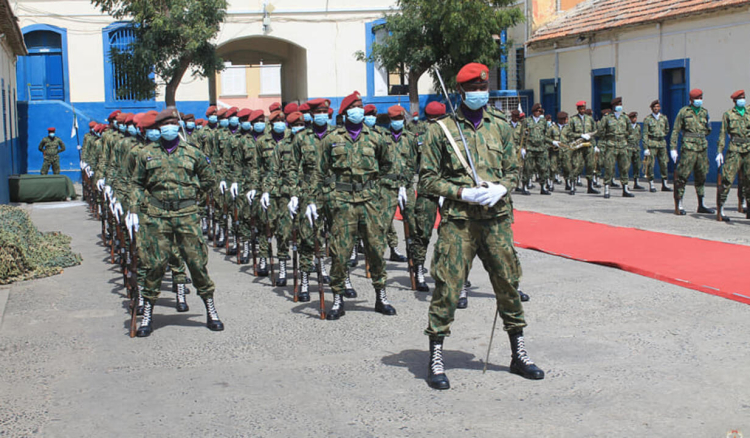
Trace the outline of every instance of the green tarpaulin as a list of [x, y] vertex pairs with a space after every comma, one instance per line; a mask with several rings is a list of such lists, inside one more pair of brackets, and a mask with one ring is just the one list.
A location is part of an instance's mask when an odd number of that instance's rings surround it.
[[72, 182], [66, 175], [15, 175], [9, 177], [9, 184], [10, 198], [11, 202], [25, 202], [23, 203], [54, 201], [63, 201], [69, 198], [76, 199], [76, 193]]

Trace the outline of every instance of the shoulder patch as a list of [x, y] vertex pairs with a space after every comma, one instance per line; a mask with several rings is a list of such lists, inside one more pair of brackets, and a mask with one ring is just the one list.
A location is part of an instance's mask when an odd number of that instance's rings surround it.
[[205, 158], [208, 164], [211, 164], [210, 158], [207, 156]]

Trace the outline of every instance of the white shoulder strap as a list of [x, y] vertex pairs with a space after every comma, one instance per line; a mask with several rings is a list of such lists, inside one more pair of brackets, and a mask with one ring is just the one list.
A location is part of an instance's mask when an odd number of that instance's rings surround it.
[[455, 141], [452, 135], [442, 120], [436, 120], [437, 124], [441, 127], [459, 160], [469, 176], [473, 175], [473, 173], [463, 153], [458, 146]]

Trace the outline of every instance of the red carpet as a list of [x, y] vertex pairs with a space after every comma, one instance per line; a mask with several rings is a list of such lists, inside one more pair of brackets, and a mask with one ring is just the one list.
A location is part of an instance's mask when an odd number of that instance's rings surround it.
[[750, 278], [747, 274], [747, 262], [750, 258], [750, 247], [669, 234], [639, 230], [516, 210], [515, 214], [514, 235], [516, 246], [566, 258], [609, 266], [677, 285], [748, 304], [750, 304]]

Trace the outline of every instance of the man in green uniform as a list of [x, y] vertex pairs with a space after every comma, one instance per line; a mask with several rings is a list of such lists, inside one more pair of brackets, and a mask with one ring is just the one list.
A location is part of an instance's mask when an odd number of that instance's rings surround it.
[[619, 166], [621, 184], [623, 189], [622, 197], [635, 197], [628, 189], [629, 180], [628, 175], [630, 164], [630, 155], [628, 149], [628, 137], [631, 130], [628, 117], [623, 113], [622, 98], [617, 97], [611, 101], [611, 106], [613, 111], [605, 116], [600, 122], [600, 127], [598, 131], [598, 135], [603, 146], [605, 170], [604, 181], [605, 186], [604, 193], [604, 198], [610, 198], [610, 190], [615, 172], [615, 164]]
[[200, 213], [197, 201], [200, 192], [212, 190], [216, 183], [216, 177], [210, 166], [210, 159], [197, 148], [180, 140], [179, 135], [178, 113], [175, 108], [169, 107], [157, 115], [155, 122], [159, 127], [161, 134], [159, 142], [150, 143], [138, 154], [135, 174], [133, 180], [133, 196], [128, 197], [129, 210], [126, 221], [129, 231], [138, 232], [141, 206], [147, 204], [146, 213], [148, 219], [147, 228], [141, 237], [145, 239], [141, 258], [148, 258], [148, 266], [142, 294], [145, 300], [142, 320], [137, 332], [137, 337], [148, 337], [152, 331], [153, 307], [160, 293], [161, 282], [175, 241], [188, 267], [195, 286], [205, 305], [207, 312], [207, 327], [215, 332], [225, 329], [216, 311], [213, 298], [215, 287], [207, 272], [208, 250], [200, 229]]
[[653, 181], [655, 165], [658, 161], [662, 184], [661, 191], [666, 192], [670, 192], [673, 190], [667, 185], [668, 173], [668, 159], [666, 138], [669, 134], [669, 122], [667, 116], [660, 113], [661, 108], [659, 100], [653, 100], [650, 105], [651, 113], [643, 120], [643, 134], [644, 156], [649, 157], [646, 175], [649, 182], [649, 189], [651, 193], [657, 191]]
[[[703, 92], [699, 89], [694, 89], [689, 92], [690, 104], [679, 111], [674, 123], [670, 144], [670, 153], [672, 160], [678, 165], [675, 174], [675, 215], [686, 215], [683, 205], [683, 198], [687, 181], [691, 173], [694, 175], [694, 183], [698, 201], [697, 213], [715, 214], [714, 210], [705, 206], [704, 202], [705, 182], [709, 167], [707, 152], [708, 144], [707, 137], [711, 131], [708, 111], [702, 107]], [[678, 154], [677, 147], [679, 134], [682, 134], [682, 146]]]
[[540, 194], [545, 195], [551, 194], [546, 187], [549, 167], [548, 160], [548, 153], [546, 141], [547, 123], [543, 115], [543, 110], [540, 103], [535, 103], [532, 108], [532, 117], [526, 118], [524, 128], [528, 131], [526, 135], [526, 141], [523, 149], [521, 149], [521, 156], [524, 161], [523, 182], [523, 190], [522, 194], [529, 195], [528, 188], [530, 182], [533, 175], [538, 174], [541, 188]]
[[60, 173], [59, 154], [65, 151], [65, 145], [56, 135], [56, 130], [53, 126], [47, 129], [48, 135], [42, 139], [38, 147], [39, 151], [43, 153], [44, 158], [41, 170], [41, 175], [47, 175], [51, 165], [54, 175], [58, 175]]
[[568, 112], [558, 112], [557, 117], [557, 122], [549, 127], [546, 140], [550, 147], [550, 153], [555, 152], [557, 155], [560, 162], [568, 162], [569, 160], [568, 156], [570, 152], [569, 150], [559, 148], [561, 144], [568, 144], [567, 135], [569, 131], [568, 124]]
[[[593, 145], [590, 147], [580, 148], [571, 152], [569, 156], [569, 175], [566, 185], [566, 190], [569, 190], [571, 194], [575, 194], [577, 182], [584, 172], [585, 165], [585, 175], [587, 179], [587, 194], [599, 194], [600, 192], [594, 188], [594, 176], [596, 172], [596, 157], [600, 152], [597, 146]], [[576, 106], [577, 114], [570, 118], [568, 124], [570, 132], [569, 141], [573, 141], [579, 139], [593, 143], [594, 139], [597, 134], [597, 126], [592, 116], [588, 114], [585, 101], [577, 101]]]
[[[732, 109], [724, 113], [717, 148], [718, 152], [716, 157], [717, 167], [721, 168], [722, 181], [718, 198], [720, 211], [719, 219], [728, 223], [729, 219], [724, 212], [724, 204], [727, 198], [736, 175], [739, 174], [738, 191], [745, 194], [744, 199], [749, 194], [747, 185], [750, 180], [750, 113], [746, 109], [745, 90], [738, 90], [730, 96], [735, 105]], [[724, 153], [727, 134], [730, 139], [728, 152], [724, 160]], [[750, 211], [745, 215], [750, 219]]]
[[[420, 181], [426, 191], [446, 199], [441, 210], [442, 217], [431, 269], [436, 284], [428, 314], [429, 323], [425, 333], [430, 338], [430, 355], [428, 384], [435, 389], [448, 389], [450, 385], [444, 369], [443, 352], [444, 337], [449, 336], [460, 291], [474, 257], [478, 255], [488, 273], [497, 299], [497, 310], [510, 337], [512, 352], [510, 371], [526, 378], [543, 379], [544, 373], [530, 359], [525, 347], [523, 329], [526, 325], [522, 304], [517, 290], [512, 283], [519, 277], [517, 256], [513, 246], [512, 207], [508, 192], [515, 186], [518, 173], [511, 128], [502, 113], [485, 108], [489, 99], [489, 69], [482, 64], [472, 63], [460, 69], [457, 78], [463, 101], [458, 111], [456, 122], [431, 124], [424, 144], [420, 174]], [[466, 140], [466, 147], [472, 155], [470, 161], [466, 158], [464, 148], [455, 140], [460, 138], [459, 125]]]
[[633, 174], [634, 182], [633, 189], [641, 190], [645, 187], [639, 185], [638, 181], [640, 173], [641, 161], [641, 144], [642, 130], [637, 122], [638, 112], [630, 112], [628, 115], [630, 122], [630, 131], [627, 142], [628, 146], [628, 151], [630, 155], [630, 160], [633, 170]]
[[[234, 162], [235, 168], [234, 172], [239, 182], [238, 192], [244, 194], [243, 199], [239, 200], [239, 232], [242, 243], [240, 258], [240, 265], [249, 263], [252, 250], [254, 254], [255, 243], [253, 239], [258, 217], [257, 206], [254, 202], [259, 186], [258, 158], [257, 153], [258, 149], [257, 140], [262, 137], [265, 130], [264, 114], [262, 110], [241, 109], [238, 114], [240, 125], [240, 130], [233, 140], [236, 144], [232, 146], [238, 155]], [[255, 124], [259, 129], [255, 130]]]

